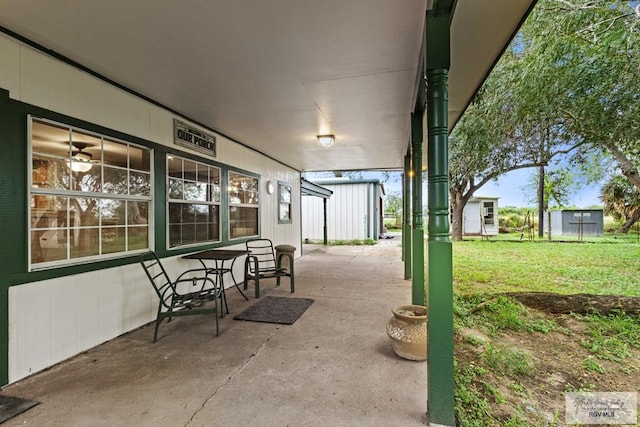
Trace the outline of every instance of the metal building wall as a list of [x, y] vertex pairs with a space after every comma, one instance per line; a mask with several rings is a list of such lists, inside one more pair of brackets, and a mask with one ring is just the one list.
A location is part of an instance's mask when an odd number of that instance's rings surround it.
[[[380, 217], [379, 205], [382, 194], [382, 189], [379, 183], [370, 181], [362, 182], [355, 181], [351, 182], [333, 183], [319, 180], [318, 184], [332, 191], [333, 195], [327, 200], [327, 216], [328, 240], [354, 240], [377, 239], [380, 232]], [[320, 240], [323, 238], [323, 212], [322, 199], [315, 197], [302, 197], [302, 239]]]

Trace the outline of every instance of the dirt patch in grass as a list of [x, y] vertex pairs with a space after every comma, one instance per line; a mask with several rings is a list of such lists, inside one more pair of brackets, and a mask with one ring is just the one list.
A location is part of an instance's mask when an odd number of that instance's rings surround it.
[[[457, 301], [455, 346], [456, 368], [456, 407], [459, 426], [524, 426], [565, 425], [565, 393], [575, 391], [640, 392], [640, 319], [620, 314], [615, 316], [583, 316], [551, 314], [527, 308], [511, 300], [503, 298], [496, 300]], [[482, 309], [474, 309], [480, 301]]]

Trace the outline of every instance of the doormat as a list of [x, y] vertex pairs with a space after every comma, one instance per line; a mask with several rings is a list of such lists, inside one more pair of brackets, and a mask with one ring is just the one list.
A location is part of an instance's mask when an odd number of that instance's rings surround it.
[[266, 296], [250, 307], [234, 317], [234, 319], [247, 321], [271, 323], [291, 325], [305, 312], [314, 301], [313, 299], [303, 298], [276, 297]]
[[38, 404], [40, 402], [32, 401], [15, 397], [7, 396], [0, 395], [0, 424], [25, 411]]

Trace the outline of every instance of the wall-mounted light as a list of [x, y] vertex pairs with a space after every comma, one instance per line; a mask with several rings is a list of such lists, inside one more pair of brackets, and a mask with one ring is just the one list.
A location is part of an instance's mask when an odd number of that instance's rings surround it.
[[317, 136], [318, 140], [318, 144], [323, 148], [325, 148], [325, 149], [330, 147], [334, 144], [335, 140], [335, 136], [331, 134], [327, 134], [325, 135], [319, 135]]

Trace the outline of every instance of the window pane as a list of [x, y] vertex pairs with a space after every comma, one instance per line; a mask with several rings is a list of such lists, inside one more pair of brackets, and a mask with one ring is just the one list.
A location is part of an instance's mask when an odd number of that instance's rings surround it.
[[209, 186], [209, 193], [207, 200], [212, 202], [216, 202], [219, 203], [221, 199], [221, 195], [220, 186], [221, 185], [213, 184]]
[[101, 229], [102, 237], [102, 253], [105, 254], [123, 252], [126, 250], [125, 243], [125, 228], [117, 227], [107, 227]]
[[42, 157], [34, 155], [32, 162], [32, 188], [68, 189], [70, 180], [70, 173], [66, 160]]
[[149, 149], [144, 149], [136, 147], [129, 145], [129, 167], [136, 170], [141, 171], [150, 172], [150, 168], [151, 158]]
[[110, 167], [104, 166], [104, 193], [127, 194], [127, 169], [118, 169]]
[[[99, 165], [101, 158], [102, 143], [101, 138], [72, 129], [71, 136], [71, 140], [72, 146], [70, 167], [74, 175], [77, 174], [81, 175], [86, 173], [98, 171], [99, 178]], [[96, 191], [94, 190], [81, 190], [84, 191]]]
[[71, 245], [70, 258], [77, 258], [98, 255], [99, 253], [99, 243], [98, 236], [99, 228], [70, 228], [70, 243]]
[[[97, 165], [93, 165], [91, 169], [85, 172], [81, 171], [71, 171], [71, 190], [86, 192], [94, 192], [96, 193], [101, 192], [102, 185], [101, 184], [101, 168]], [[72, 161], [71, 168], [73, 168], [73, 163]]]
[[233, 172], [229, 172], [229, 185], [228, 190], [230, 203], [239, 204], [258, 204], [258, 180], [255, 178], [249, 177], [245, 175]]
[[205, 185], [209, 183], [209, 169], [206, 165], [200, 164], [198, 164], [197, 169], [197, 174], [196, 181]]
[[103, 154], [104, 158], [103, 161], [105, 165], [118, 166], [116, 167], [127, 168], [127, 151], [128, 145], [122, 143], [108, 140], [104, 138], [103, 145]]
[[99, 224], [99, 218], [98, 199], [92, 198], [70, 198], [70, 222], [72, 227], [84, 227], [95, 226]]
[[174, 224], [169, 226], [169, 246], [172, 247], [182, 245], [182, 236], [181, 232], [182, 226], [179, 224]]
[[70, 129], [68, 128], [43, 123], [33, 120], [32, 125], [32, 150], [34, 154], [46, 154], [62, 158], [69, 158], [71, 149], [70, 138]]
[[185, 180], [187, 179], [193, 181], [197, 180], [196, 179], [196, 171], [197, 167], [195, 162], [189, 160], [183, 159], [183, 175]]
[[181, 204], [175, 203], [170, 203], [169, 206], [169, 223], [172, 224], [178, 224], [182, 222], [182, 208]]
[[168, 160], [167, 172], [170, 177], [181, 178], [183, 177], [182, 172], [182, 159], [171, 156], [167, 156]]
[[151, 196], [151, 176], [149, 173], [139, 172], [130, 171], [130, 195], [147, 196]]
[[208, 190], [209, 192], [207, 200], [215, 202], [220, 202], [221, 198], [220, 179], [220, 168], [210, 168], [210, 185]]
[[230, 237], [234, 238], [257, 235], [258, 233], [258, 209], [250, 207], [230, 207]]
[[127, 228], [128, 232], [128, 251], [138, 250], [149, 248], [148, 227], [144, 227], [138, 226], [136, 227], [132, 226]]
[[169, 195], [169, 199], [173, 199], [182, 200], [184, 195], [183, 190], [183, 182], [181, 179], [171, 178], [169, 180], [169, 186], [168, 191]]
[[48, 230], [39, 230], [31, 232], [31, 239], [32, 243], [31, 252], [31, 263], [34, 264], [53, 261], [64, 260], [67, 258], [67, 248], [66, 229], [50, 229]]
[[130, 201], [127, 202], [128, 212], [128, 225], [140, 225], [149, 224], [149, 202], [142, 202]]
[[204, 184], [194, 182], [190, 181], [184, 181], [184, 200], [195, 201], [206, 201], [206, 185]]
[[191, 224], [195, 223], [195, 210], [193, 205], [189, 204], [183, 204], [181, 205], [182, 209], [182, 222], [185, 223], [191, 223]]
[[279, 219], [282, 221], [289, 221], [291, 220], [290, 213], [290, 204], [282, 203], [280, 205], [279, 215]]
[[101, 209], [101, 213], [102, 219], [101, 223], [103, 227], [104, 226], [125, 225], [126, 202], [122, 200], [107, 199], [103, 199], [100, 201]]

